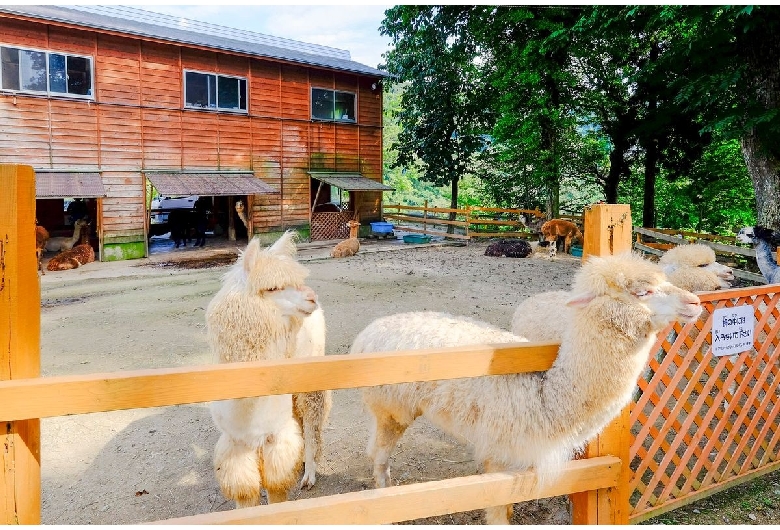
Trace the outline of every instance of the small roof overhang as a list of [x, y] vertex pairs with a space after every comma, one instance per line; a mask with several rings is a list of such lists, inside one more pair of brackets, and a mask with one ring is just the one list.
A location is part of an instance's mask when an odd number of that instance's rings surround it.
[[106, 192], [98, 172], [82, 172], [76, 171], [72, 172], [35, 170], [36, 198], [42, 199], [74, 197], [89, 198], [106, 197]]
[[366, 177], [359, 173], [318, 172], [308, 172], [311, 177], [323, 182], [337, 187], [347, 191], [393, 191], [396, 189]]
[[154, 186], [160, 194], [168, 196], [185, 196], [192, 195], [215, 196], [268, 194], [278, 194], [275, 189], [258, 178], [251, 172], [145, 172], [145, 176]]

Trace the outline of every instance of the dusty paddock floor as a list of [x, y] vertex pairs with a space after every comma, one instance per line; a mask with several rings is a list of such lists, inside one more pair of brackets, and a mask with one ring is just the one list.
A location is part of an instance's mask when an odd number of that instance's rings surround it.
[[[42, 420], [43, 524], [130, 524], [230, 509], [233, 505], [222, 497], [213, 475], [210, 458], [218, 435], [205, 404], [91, 414]], [[159, 266], [161, 255], [152, 260], [90, 264], [74, 271], [48, 272], [42, 279], [42, 375], [50, 376], [209, 364], [210, 358], [205, 340], [204, 309], [218, 289], [226, 266], [190, 270]], [[407, 246], [366, 242], [358, 256], [339, 260], [327, 258], [329, 248], [300, 248], [299, 257], [311, 270], [309, 285], [318, 292], [328, 323], [327, 352], [331, 355], [347, 354], [353, 337], [374, 318], [402, 311], [433, 310], [471, 316], [508, 329], [514, 307], [523, 297], [542, 291], [568, 287], [580, 260], [559, 254], [555, 262], [537, 258], [515, 259], [484, 257], [485, 242], [467, 246]], [[323, 462], [316, 485], [308, 492], [296, 492], [293, 498], [316, 497], [371, 488], [370, 464], [363, 452], [369, 433], [358, 390], [334, 391], [334, 406], [324, 440]], [[478, 470], [467, 449], [420, 420], [406, 432], [391, 461], [395, 483], [404, 484], [473, 474]], [[568, 523], [564, 498], [516, 505], [514, 523]], [[482, 524], [479, 511], [414, 521], [427, 524]]]

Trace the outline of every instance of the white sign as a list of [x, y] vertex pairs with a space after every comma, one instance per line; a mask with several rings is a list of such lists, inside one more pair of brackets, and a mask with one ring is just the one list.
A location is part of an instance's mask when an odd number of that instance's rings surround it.
[[752, 350], [754, 339], [754, 331], [756, 323], [754, 309], [750, 304], [742, 306], [716, 309], [713, 313], [712, 334], [712, 344], [711, 351], [714, 356], [736, 355], [743, 352]]

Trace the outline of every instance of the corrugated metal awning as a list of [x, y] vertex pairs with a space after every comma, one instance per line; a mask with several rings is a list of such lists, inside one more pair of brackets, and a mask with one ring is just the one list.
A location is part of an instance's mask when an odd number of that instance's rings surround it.
[[314, 172], [309, 172], [311, 177], [326, 183], [348, 191], [393, 191], [395, 188], [388, 186], [357, 173]]
[[183, 196], [192, 195], [217, 196], [267, 194], [274, 194], [278, 193], [274, 188], [254, 176], [252, 172], [242, 173], [187, 173], [149, 172], [144, 174], [151, 182], [160, 194], [168, 196]]
[[89, 198], [106, 197], [106, 192], [98, 172], [54, 172], [42, 170], [35, 170], [36, 197], [40, 199], [74, 197]]

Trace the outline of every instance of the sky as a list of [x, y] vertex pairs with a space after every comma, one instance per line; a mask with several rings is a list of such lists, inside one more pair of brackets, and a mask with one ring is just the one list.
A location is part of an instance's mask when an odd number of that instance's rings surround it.
[[378, 29], [384, 17], [384, 11], [393, 6], [389, 5], [235, 5], [141, 5], [108, 2], [95, 2], [99, 5], [123, 5], [154, 12], [201, 21], [228, 27], [251, 31], [304, 42], [323, 45], [349, 51], [353, 60], [374, 68], [384, 62], [381, 56], [389, 48], [389, 38], [380, 34]]

